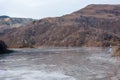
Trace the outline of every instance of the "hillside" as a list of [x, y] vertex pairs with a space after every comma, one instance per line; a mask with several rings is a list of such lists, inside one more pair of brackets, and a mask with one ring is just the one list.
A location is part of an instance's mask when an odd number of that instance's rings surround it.
[[15, 18], [3, 15], [4, 16], [0, 16], [0, 32], [1, 34], [4, 30], [16, 27], [19, 27], [30, 23], [34, 20], [30, 18]]
[[88, 6], [82, 9], [77, 11], [70, 14], [59, 17], [51, 18], [45, 18], [38, 21], [34, 21], [34, 22], [24, 26], [25, 27], [16, 28], [9, 30], [5, 33], [1, 35], [0, 34], [0, 39], [4, 40], [10, 48], [11, 47], [32, 47], [51, 46], [67, 46], [71, 47], [76, 46], [109, 46], [110, 44], [115, 45], [116, 45], [120, 44], [120, 5], [97, 5], [91, 4], [93, 5], [88, 5]]

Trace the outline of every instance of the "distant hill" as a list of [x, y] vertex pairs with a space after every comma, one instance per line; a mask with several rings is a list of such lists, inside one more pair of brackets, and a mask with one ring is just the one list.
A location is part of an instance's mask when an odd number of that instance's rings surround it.
[[0, 17], [1, 18], [11, 18], [9, 16], [3, 15], [1, 16]]
[[3, 35], [0, 36], [0, 39], [4, 40], [10, 48], [11, 47], [32, 47], [51, 46], [67, 46], [71, 47], [76, 46], [109, 46], [110, 44], [115, 45], [120, 44], [120, 5], [97, 5], [91, 4], [93, 5], [88, 5], [88, 6], [82, 9], [77, 11], [70, 14], [59, 17], [51, 18], [45, 18], [31, 23], [22, 27], [16, 29], [12, 29], [8, 31]]
[[14, 28], [15, 27], [19, 27], [30, 23], [34, 20], [30, 18], [15, 18], [7, 16], [3, 15], [5, 16], [0, 16], [0, 33], [7, 29]]

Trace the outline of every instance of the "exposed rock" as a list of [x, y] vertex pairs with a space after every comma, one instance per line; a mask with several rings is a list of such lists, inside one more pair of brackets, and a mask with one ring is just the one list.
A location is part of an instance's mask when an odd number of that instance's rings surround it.
[[7, 49], [7, 45], [3, 42], [5, 41], [0, 40], [0, 53], [3, 54], [1, 53], [6, 53], [11, 52], [11, 51]]
[[27, 24], [31, 23], [33, 20], [34, 19], [28, 18], [15, 18], [7, 16], [0, 16], [0, 33], [2, 33], [6, 30], [8, 29], [20, 27]]

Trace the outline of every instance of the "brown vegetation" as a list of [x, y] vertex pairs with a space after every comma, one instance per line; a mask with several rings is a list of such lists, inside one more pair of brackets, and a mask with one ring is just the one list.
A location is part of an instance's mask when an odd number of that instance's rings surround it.
[[115, 47], [113, 54], [113, 56], [119, 56], [120, 58], [120, 46], [116, 46], [118, 47]]
[[52, 18], [48, 18], [42, 19], [38, 21], [34, 21], [34, 22], [23, 27], [17, 28], [12, 29], [5, 32], [5, 33], [0, 35], [0, 39], [4, 40], [9, 47], [30, 47], [49, 46], [109, 46], [110, 44], [115, 45], [119, 44], [120, 42], [120, 19], [120, 14], [119, 16], [120, 10], [120, 5], [90, 5], [78, 11], [71, 14], [66, 15], [61, 17]]

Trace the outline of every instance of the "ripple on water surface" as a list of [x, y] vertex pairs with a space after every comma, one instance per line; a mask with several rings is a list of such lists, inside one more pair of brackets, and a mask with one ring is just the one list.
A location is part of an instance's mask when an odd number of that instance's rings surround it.
[[0, 80], [76, 80], [76, 79], [70, 76], [68, 76], [58, 72], [47, 72], [35, 70], [5, 70], [7, 71], [3, 70], [0, 70]]

